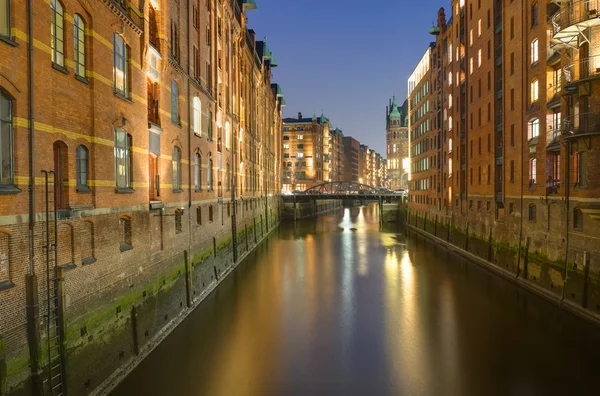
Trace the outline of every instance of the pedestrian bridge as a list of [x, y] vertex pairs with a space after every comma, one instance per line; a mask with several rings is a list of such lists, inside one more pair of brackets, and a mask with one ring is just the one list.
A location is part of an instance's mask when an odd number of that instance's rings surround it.
[[287, 193], [283, 195], [285, 201], [302, 201], [315, 199], [320, 200], [350, 200], [373, 201], [378, 201], [381, 199], [389, 200], [393, 199], [402, 200], [403, 194], [395, 193], [390, 190], [375, 188], [371, 186], [354, 182], [329, 182], [314, 186], [304, 191]]

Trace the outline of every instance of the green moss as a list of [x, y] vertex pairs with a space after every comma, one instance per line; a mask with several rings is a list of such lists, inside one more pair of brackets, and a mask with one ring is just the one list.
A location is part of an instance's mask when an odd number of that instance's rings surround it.
[[20, 354], [16, 356], [11, 356], [11, 358], [6, 361], [6, 378], [0, 375], [0, 379], [2, 382], [0, 385], [0, 390], [5, 388], [6, 384], [10, 378], [22, 376], [23, 372], [29, 372], [29, 363], [30, 359], [29, 354], [27, 348], [23, 348]]

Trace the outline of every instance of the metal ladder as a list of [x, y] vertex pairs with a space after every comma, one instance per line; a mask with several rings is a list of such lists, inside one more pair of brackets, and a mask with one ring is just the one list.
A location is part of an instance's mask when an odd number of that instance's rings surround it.
[[63, 336], [61, 326], [62, 312], [59, 282], [61, 282], [58, 259], [56, 191], [56, 175], [54, 171], [43, 171], [45, 187], [45, 227], [43, 231], [43, 243], [42, 247], [46, 256], [46, 290], [47, 306], [46, 323], [47, 371], [44, 383], [44, 394], [55, 396], [64, 396], [66, 393], [64, 385], [64, 363]]

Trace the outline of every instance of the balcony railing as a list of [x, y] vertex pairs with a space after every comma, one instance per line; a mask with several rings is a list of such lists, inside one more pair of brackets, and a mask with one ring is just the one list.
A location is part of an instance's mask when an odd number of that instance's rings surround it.
[[566, 84], [587, 79], [600, 77], [600, 54], [588, 57], [583, 57], [569, 64], [563, 68], [563, 77]]
[[600, 134], [600, 113], [581, 113], [576, 115], [564, 118], [562, 124], [561, 132], [568, 136], [579, 135]]
[[564, 30], [572, 26], [579, 25], [584, 25], [581, 27], [590, 27], [591, 25], [600, 24], [600, 20], [598, 18], [600, 15], [600, 0], [577, 0], [570, 3], [566, 2], [562, 3], [560, 10], [551, 17], [553, 37], [555, 36]]

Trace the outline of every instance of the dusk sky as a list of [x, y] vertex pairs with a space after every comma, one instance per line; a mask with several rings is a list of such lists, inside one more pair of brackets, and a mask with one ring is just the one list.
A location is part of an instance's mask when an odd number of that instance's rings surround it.
[[287, 104], [284, 113], [284, 117], [296, 117], [300, 111], [306, 118], [315, 112], [320, 115], [322, 109], [333, 124], [343, 130], [346, 136], [352, 136], [385, 156], [385, 107], [390, 97], [395, 94], [400, 105], [407, 95], [407, 79], [434, 37], [427, 33], [437, 17], [439, 7], [445, 7], [449, 16], [450, 0], [367, 0], [360, 2], [353, 0], [255, 0], [259, 8], [248, 12], [248, 26], [256, 31], [257, 39], [267, 38], [267, 42], [279, 65], [273, 72], [273, 81], [281, 84]]

